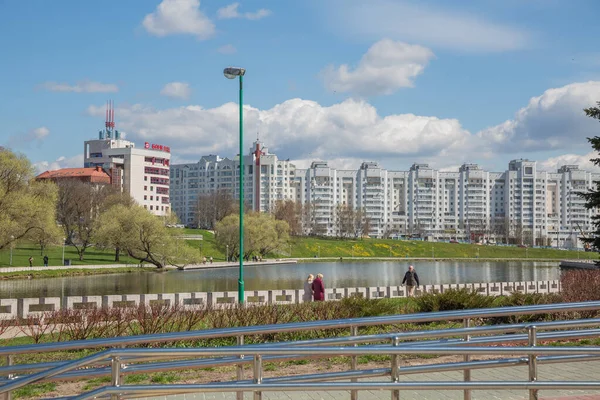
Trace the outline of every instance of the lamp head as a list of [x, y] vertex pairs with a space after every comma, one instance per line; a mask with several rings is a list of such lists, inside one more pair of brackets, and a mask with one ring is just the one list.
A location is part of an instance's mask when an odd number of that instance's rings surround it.
[[225, 77], [229, 79], [234, 79], [239, 76], [243, 76], [244, 75], [246, 71], [244, 68], [234, 67], [227, 67], [229, 68], [225, 68], [223, 72]]

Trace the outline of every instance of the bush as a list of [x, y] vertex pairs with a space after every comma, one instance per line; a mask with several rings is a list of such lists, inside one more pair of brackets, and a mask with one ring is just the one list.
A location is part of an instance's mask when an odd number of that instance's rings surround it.
[[490, 296], [485, 296], [468, 289], [452, 289], [439, 293], [426, 293], [414, 299], [417, 307], [417, 312], [432, 312], [458, 310], [483, 308], [487, 308], [491, 307], [494, 301], [494, 297]]
[[569, 270], [562, 273], [561, 278], [562, 294], [564, 301], [569, 302], [593, 301], [600, 300], [600, 270]]

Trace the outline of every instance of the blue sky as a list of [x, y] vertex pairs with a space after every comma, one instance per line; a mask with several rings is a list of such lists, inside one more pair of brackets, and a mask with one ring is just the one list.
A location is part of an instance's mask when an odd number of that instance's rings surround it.
[[595, 44], [600, 3], [593, 0], [468, 0], [459, 2], [386, 0], [226, 1], [219, 0], [89, 1], [0, 1], [0, 47], [4, 52], [0, 66], [0, 143], [25, 154], [41, 169], [80, 165], [84, 140], [95, 137], [104, 124], [104, 105], [109, 98], [116, 102], [116, 126], [139, 145], [145, 140], [172, 146], [175, 161], [192, 161], [209, 152], [231, 157], [237, 150], [237, 85], [222, 77], [222, 69], [229, 65], [245, 66], [246, 148], [258, 133], [270, 150], [303, 166], [313, 159], [325, 159], [342, 168], [357, 167], [361, 161], [374, 160], [391, 169], [407, 169], [413, 161], [428, 162], [439, 168], [454, 168], [462, 162], [477, 162], [488, 169], [503, 170], [511, 158], [535, 158], [547, 170], [563, 163], [588, 164], [590, 150], [585, 138], [600, 132], [600, 125], [584, 117], [580, 109], [600, 100], [600, 50]]

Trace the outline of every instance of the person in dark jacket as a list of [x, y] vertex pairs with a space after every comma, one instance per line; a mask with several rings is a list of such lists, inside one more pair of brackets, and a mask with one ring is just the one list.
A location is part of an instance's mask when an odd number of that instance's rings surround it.
[[404, 286], [405, 282], [408, 290], [408, 296], [410, 297], [414, 296], [414, 289], [419, 286], [419, 278], [417, 274], [412, 265], [410, 265], [408, 270], [405, 274], [402, 283]]
[[43, 262], [45, 267], [49, 267], [48, 266], [49, 259], [47, 255], [46, 254], [43, 258]]
[[323, 274], [319, 273], [312, 283], [313, 297], [314, 301], [324, 301], [324, 296], [325, 290], [323, 282]]

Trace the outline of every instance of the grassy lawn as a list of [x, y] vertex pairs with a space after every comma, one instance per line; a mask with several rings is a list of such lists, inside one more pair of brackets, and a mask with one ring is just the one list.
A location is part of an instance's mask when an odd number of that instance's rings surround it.
[[[550, 249], [509, 247], [505, 246], [484, 246], [469, 244], [440, 243], [419, 241], [405, 241], [386, 239], [372, 239], [342, 240], [331, 238], [295, 237], [291, 239], [291, 258], [335, 257], [384, 258], [390, 257], [401, 258], [434, 258], [457, 259], [466, 258], [499, 259], [578, 259], [599, 259], [598, 253]], [[212, 257], [216, 261], [225, 261], [225, 254], [217, 249], [213, 233], [205, 230], [181, 229], [182, 234], [203, 234], [203, 240], [186, 240], [185, 244], [200, 251], [203, 256]], [[65, 259], [70, 259], [73, 266], [85, 265], [114, 264], [114, 251], [91, 248], [86, 252], [84, 261], [80, 261], [73, 247], [65, 246]], [[13, 250], [13, 266], [28, 266], [28, 257], [34, 256], [34, 266], [43, 266], [39, 247], [34, 244], [20, 243]], [[61, 265], [62, 257], [62, 246], [52, 246], [45, 251], [50, 260], [49, 265]], [[0, 267], [9, 266], [10, 250], [0, 250]], [[290, 257], [290, 247], [287, 247], [270, 256], [280, 258]], [[137, 265], [136, 261], [122, 254], [120, 263]]]

